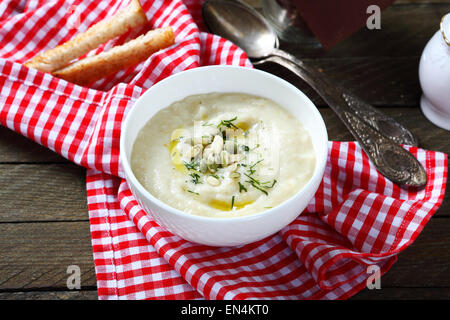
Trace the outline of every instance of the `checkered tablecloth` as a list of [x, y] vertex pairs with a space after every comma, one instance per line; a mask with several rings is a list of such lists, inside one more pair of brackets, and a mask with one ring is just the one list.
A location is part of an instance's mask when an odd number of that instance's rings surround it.
[[[378, 173], [355, 142], [329, 142], [329, 158], [322, 183], [306, 210], [292, 223], [277, 234], [252, 244], [228, 248], [209, 247], [188, 242], [166, 231], [138, 206], [126, 183], [119, 161], [119, 143], [121, 123], [137, 98], [150, 86], [169, 75], [188, 69], [211, 64], [227, 64], [252, 67], [244, 52], [226, 40], [201, 31], [201, 1], [187, 0], [141, 0], [150, 24], [147, 29], [171, 25], [176, 35], [176, 44], [153, 55], [145, 62], [99, 81], [87, 89], [21, 65], [43, 49], [62, 43], [101, 19], [112, 15], [128, 4], [126, 0], [99, 1], [95, 0], [50, 1], [34, 0], [8, 0], [0, 2], [0, 123], [87, 168], [87, 198], [99, 299], [345, 299], [363, 289], [377, 270], [382, 275], [393, 265], [398, 254], [413, 242], [442, 202], [447, 178], [447, 154], [406, 146], [417, 157], [427, 170], [428, 185], [420, 190], [401, 188], [387, 180]], [[146, 30], [138, 30], [108, 42], [90, 54], [95, 54], [133, 37]]]

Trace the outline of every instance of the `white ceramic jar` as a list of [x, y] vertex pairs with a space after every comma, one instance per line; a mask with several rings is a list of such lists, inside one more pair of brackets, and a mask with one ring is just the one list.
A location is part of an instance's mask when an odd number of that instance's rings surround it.
[[442, 17], [440, 28], [434, 35], [427, 44], [424, 50], [420, 61], [419, 72], [420, 83], [422, 88], [423, 93], [420, 103], [422, 111], [429, 120], [436, 125], [446, 130], [450, 130], [450, 13]]

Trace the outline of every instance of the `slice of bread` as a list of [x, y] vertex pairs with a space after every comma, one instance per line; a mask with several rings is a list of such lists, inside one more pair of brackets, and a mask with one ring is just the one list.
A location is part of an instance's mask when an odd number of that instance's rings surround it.
[[125, 33], [131, 29], [144, 25], [148, 22], [145, 14], [138, 0], [131, 0], [130, 4], [121, 10], [115, 15], [110, 18], [101, 21], [94, 25], [84, 32], [79, 34], [72, 39], [54, 48], [39, 54], [32, 59], [25, 63], [25, 66], [37, 69], [44, 72], [52, 72], [68, 65], [73, 60], [83, 55], [96, 48], [107, 41]]
[[75, 62], [66, 67], [52, 72], [53, 75], [79, 85], [87, 85], [118, 71], [137, 64], [143, 61], [155, 52], [174, 44], [174, 34], [171, 27], [152, 30], [122, 45], [113, 47], [108, 51], [100, 53], [97, 55], [91, 56]]

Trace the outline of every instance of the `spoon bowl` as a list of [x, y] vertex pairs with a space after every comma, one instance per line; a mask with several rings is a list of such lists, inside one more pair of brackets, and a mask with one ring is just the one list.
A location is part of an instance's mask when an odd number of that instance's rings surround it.
[[[220, 35], [226, 35], [226, 38], [234, 43], [245, 51], [249, 57], [255, 59], [271, 55], [274, 48], [278, 48], [279, 42], [277, 35], [262, 15], [252, 8], [244, 4], [239, 2], [221, 0], [205, 1], [202, 8], [202, 12], [206, 26], [212, 33]], [[235, 13], [239, 10], [239, 14]]]

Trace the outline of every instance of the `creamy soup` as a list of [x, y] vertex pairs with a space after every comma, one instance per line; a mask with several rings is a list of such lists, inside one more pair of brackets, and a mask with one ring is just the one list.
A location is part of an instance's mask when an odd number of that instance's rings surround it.
[[280, 204], [296, 194], [311, 178], [315, 167], [315, 154], [310, 137], [299, 121], [291, 114], [273, 101], [260, 97], [237, 93], [212, 93], [187, 97], [158, 112], [140, 131], [134, 144], [131, 157], [131, 167], [139, 182], [154, 196], [169, 205], [190, 214], [221, 218], [241, 216], [262, 212]]

